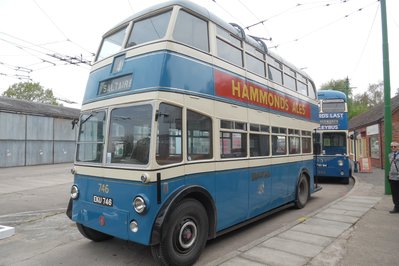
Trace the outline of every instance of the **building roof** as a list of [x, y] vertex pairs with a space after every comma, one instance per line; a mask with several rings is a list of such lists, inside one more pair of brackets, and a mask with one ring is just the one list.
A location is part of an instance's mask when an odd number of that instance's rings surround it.
[[[376, 124], [383, 120], [384, 118], [384, 102], [381, 103], [375, 106], [368, 111], [366, 112], [356, 116], [349, 120], [349, 125], [348, 123], [349, 130], [357, 129], [358, 128], [371, 125]], [[391, 109], [392, 113], [393, 113], [399, 110], [399, 95], [396, 96], [392, 98], [391, 99]]]
[[58, 118], [68, 118], [73, 119], [79, 117], [80, 109], [71, 108], [41, 103], [37, 103], [13, 98], [5, 97], [0, 96], [0, 112], [17, 113], [36, 115], [42, 116], [46, 116]]

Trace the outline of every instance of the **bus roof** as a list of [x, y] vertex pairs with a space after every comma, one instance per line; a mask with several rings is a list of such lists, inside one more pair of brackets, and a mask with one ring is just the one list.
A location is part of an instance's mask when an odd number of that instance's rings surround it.
[[332, 90], [319, 90], [317, 94], [319, 100], [330, 99], [342, 99], [346, 102], [347, 97], [346, 97], [345, 93], [341, 92], [342, 91]]
[[233, 34], [238, 38], [248, 43], [257, 48], [261, 51], [270, 55], [282, 63], [291, 68], [302, 75], [307, 78], [313, 83], [313, 81], [308, 74], [304, 71], [300, 69], [273, 52], [267, 50], [267, 46], [261, 38], [260, 38], [246, 34], [243, 28], [238, 25], [234, 23], [229, 23], [223, 20], [211, 12], [209, 12], [206, 8], [187, 0], [173, 0], [169, 1], [166, 1], [147, 8], [137, 13], [136, 13], [119, 23], [104, 35], [103, 37], [113, 33], [117, 29], [125, 25], [130, 21], [138, 19], [138, 18], [147, 16], [150, 13], [158, 11], [156, 10], [165, 9], [177, 5], [188, 9], [193, 11], [203, 17], [213, 22], [217, 25], [223, 28]]

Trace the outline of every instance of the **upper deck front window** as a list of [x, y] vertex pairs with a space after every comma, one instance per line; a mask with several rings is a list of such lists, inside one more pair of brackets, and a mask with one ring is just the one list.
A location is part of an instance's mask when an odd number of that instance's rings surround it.
[[123, 42], [125, 37], [126, 31], [126, 26], [118, 31], [104, 38], [99, 52], [96, 60], [100, 60], [112, 55], [122, 50]]
[[345, 112], [345, 102], [343, 101], [323, 101], [322, 107], [322, 111], [325, 112]]
[[154, 16], [135, 22], [134, 23], [127, 46], [129, 47], [133, 46], [147, 42], [156, 40], [161, 39], [165, 36], [171, 15], [171, 11], [169, 11], [164, 13]]

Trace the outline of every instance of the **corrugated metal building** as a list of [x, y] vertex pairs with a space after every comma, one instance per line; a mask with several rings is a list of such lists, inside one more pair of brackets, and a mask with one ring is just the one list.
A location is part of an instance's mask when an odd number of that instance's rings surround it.
[[5, 97], [0, 97], [0, 167], [24, 166], [33, 165], [72, 162], [74, 157], [77, 129], [72, 129], [72, 123], [73, 119], [78, 119], [80, 110], [78, 109], [57, 106], [32, 102]]

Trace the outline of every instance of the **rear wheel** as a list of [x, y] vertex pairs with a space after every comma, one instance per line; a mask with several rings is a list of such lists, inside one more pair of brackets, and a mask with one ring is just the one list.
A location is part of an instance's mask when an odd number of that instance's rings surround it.
[[76, 223], [78, 229], [81, 234], [85, 237], [93, 241], [98, 242], [99, 242], [111, 239], [114, 238], [111, 236], [98, 231], [85, 226], [79, 223]]
[[162, 238], [160, 244], [155, 246], [151, 247], [153, 256], [156, 261], [163, 265], [192, 265], [199, 257], [206, 243], [208, 236], [208, 218], [206, 210], [201, 203], [193, 199], [186, 199], [177, 205], [169, 216], [168, 216], [166, 224], [163, 225], [162, 232]]
[[299, 209], [303, 208], [306, 205], [309, 198], [310, 193], [309, 192], [309, 183], [307, 177], [303, 174], [301, 174], [298, 181], [296, 195], [296, 199], [295, 206]]

